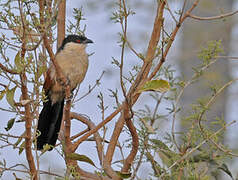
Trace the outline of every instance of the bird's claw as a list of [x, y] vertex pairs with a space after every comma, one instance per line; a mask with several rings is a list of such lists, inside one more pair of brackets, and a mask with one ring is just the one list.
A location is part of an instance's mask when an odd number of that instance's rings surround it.
[[72, 100], [73, 97], [73, 93], [71, 92], [69, 97], [65, 97], [67, 98], [64, 100], [68, 101]]

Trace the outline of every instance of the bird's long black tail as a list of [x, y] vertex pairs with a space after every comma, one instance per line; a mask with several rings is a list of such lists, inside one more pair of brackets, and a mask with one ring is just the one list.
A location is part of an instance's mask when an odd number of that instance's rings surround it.
[[63, 114], [64, 100], [52, 104], [52, 102], [49, 97], [48, 99], [44, 104], [43, 108], [39, 116], [38, 126], [37, 129], [40, 133], [40, 134], [37, 138], [37, 149], [40, 150], [44, 148], [42, 147], [46, 144], [48, 144], [54, 146], [56, 143], [60, 129], [62, 118]]

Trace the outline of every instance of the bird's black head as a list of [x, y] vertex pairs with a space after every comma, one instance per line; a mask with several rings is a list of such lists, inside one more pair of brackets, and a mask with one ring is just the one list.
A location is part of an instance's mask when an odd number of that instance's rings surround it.
[[93, 41], [89, 39], [84, 36], [80, 35], [68, 35], [63, 41], [61, 47], [60, 46], [59, 50], [63, 50], [65, 45], [70, 42], [82, 44], [93, 43]]

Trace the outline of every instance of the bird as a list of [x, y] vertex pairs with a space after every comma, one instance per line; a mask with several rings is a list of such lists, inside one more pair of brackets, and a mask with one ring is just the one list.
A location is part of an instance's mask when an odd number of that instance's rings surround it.
[[[63, 112], [65, 97], [65, 85], [58, 79], [55, 67], [52, 63], [46, 72], [46, 76], [45, 81], [43, 85], [43, 90], [46, 97], [43, 103], [43, 108], [40, 113], [39, 116], [37, 128], [38, 135], [36, 139], [37, 139], [37, 150], [42, 150], [46, 144], [50, 145], [49, 151], [52, 150], [55, 145], [58, 138], [58, 134], [60, 130], [62, 120]], [[70, 87], [71, 93], [82, 82], [86, 74], [88, 67], [88, 55], [85, 50], [88, 43], [93, 43], [93, 41], [89, 39], [82, 35], [76, 35], [72, 34], [67, 36], [63, 41], [56, 53], [55, 58], [56, 61], [62, 71], [63, 75], [65, 76]]]

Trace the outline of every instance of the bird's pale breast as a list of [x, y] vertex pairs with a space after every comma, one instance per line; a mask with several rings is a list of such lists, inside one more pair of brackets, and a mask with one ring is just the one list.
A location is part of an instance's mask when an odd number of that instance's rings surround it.
[[[71, 90], [75, 89], [83, 80], [87, 71], [88, 67], [88, 56], [85, 51], [85, 46], [81, 46], [72, 44], [69, 48], [67, 45], [65, 50], [59, 52], [56, 56], [56, 60], [59, 65], [61, 68], [64, 74], [69, 81], [70, 83]], [[60, 96], [64, 97], [64, 92], [62, 92], [62, 85], [59, 84], [55, 78], [54, 82], [55, 82], [52, 88], [51, 87], [51, 91], [53, 91], [51, 95], [51, 98], [54, 102], [54, 99], [59, 99], [59, 95]], [[51, 73], [51, 77], [55, 77], [55, 68]]]

